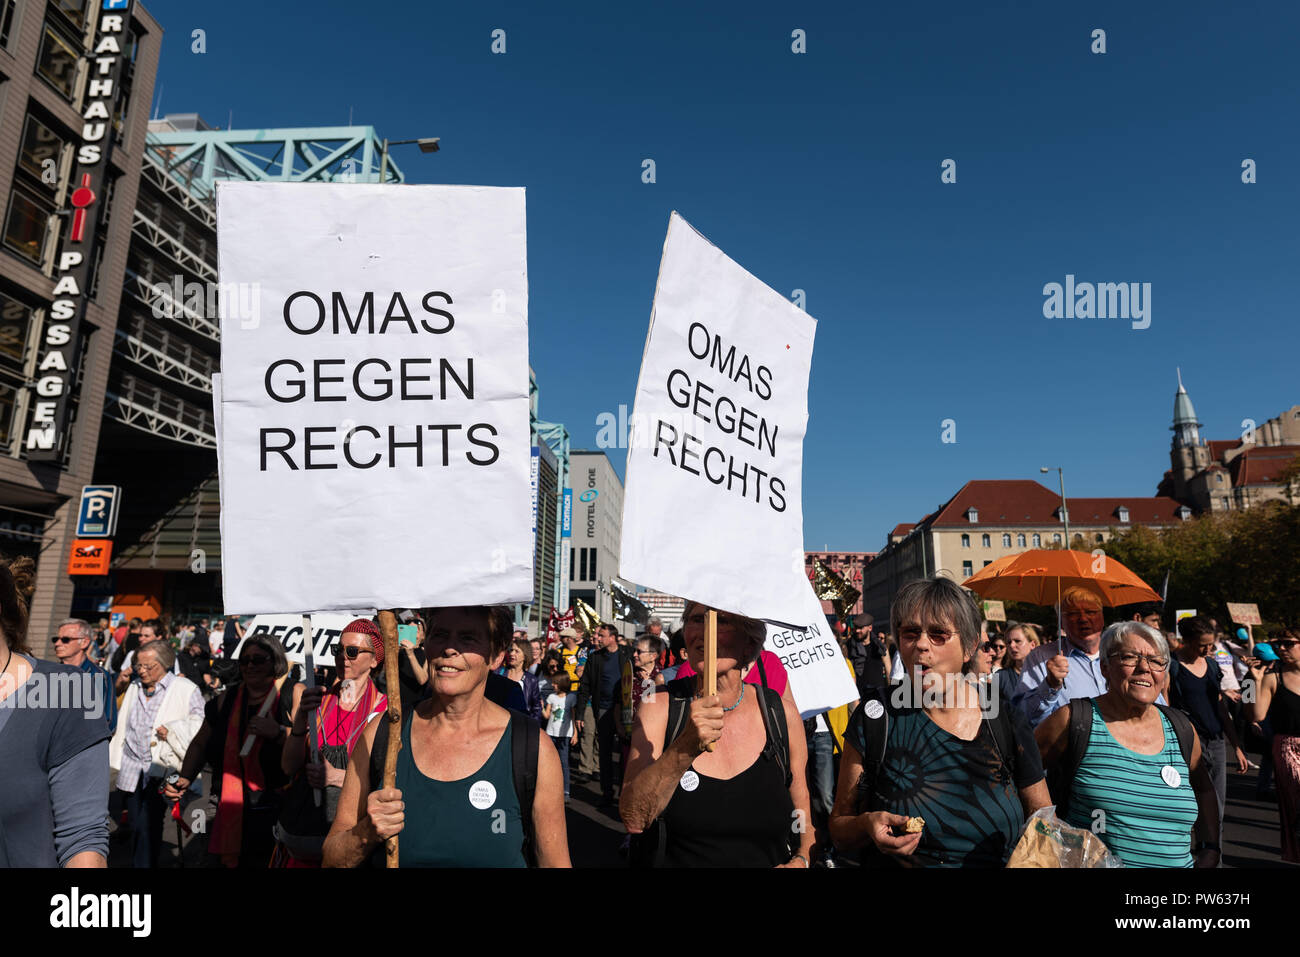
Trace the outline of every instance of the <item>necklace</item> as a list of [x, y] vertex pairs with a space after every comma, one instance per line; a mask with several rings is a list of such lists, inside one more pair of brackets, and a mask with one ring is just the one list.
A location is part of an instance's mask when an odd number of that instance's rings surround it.
[[745, 694], [745, 684], [743, 681], [741, 687], [741, 692], [734, 704], [723, 709], [724, 713], [730, 712], [739, 706], [743, 701]]

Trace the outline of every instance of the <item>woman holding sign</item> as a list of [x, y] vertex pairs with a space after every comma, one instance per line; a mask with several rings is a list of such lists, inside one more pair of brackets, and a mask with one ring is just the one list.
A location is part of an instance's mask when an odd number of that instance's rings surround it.
[[490, 663], [504, 653], [512, 631], [512, 612], [502, 607], [475, 606], [427, 610], [426, 651], [432, 696], [402, 715], [396, 788], [382, 789], [382, 767], [391, 725], [385, 720], [371, 722], [352, 752], [334, 822], [324, 846], [324, 866], [354, 867], [371, 858], [382, 864], [384, 840], [399, 834], [399, 865], [405, 867], [524, 867], [533, 859], [542, 867], [569, 867], [564, 811], [563, 774], [555, 748], [535, 720], [509, 711], [484, 698]]
[[[743, 680], [744, 671], [757, 660], [767, 632], [763, 622], [717, 611], [717, 694], [704, 697], [698, 675], [673, 680], [664, 693], [644, 701], [637, 712], [620, 806], [621, 817], [632, 835], [645, 834], [657, 823], [663, 833], [661, 865], [681, 867], [808, 867], [813, 839], [805, 774], [806, 741], [798, 711], [763, 681], [758, 687]], [[688, 601], [683, 616], [687, 659], [697, 673], [704, 669], [707, 607]]]

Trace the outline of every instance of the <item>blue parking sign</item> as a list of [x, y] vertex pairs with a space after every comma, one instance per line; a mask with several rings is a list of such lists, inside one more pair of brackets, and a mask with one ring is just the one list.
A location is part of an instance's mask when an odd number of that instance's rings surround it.
[[121, 491], [119, 486], [84, 486], [78, 515], [76, 537], [81, 538], [112, 538], [116, 531]]
[[102, 9], [106, 11], [116, 11], [129, 9], [130, 0], [103, 0]]

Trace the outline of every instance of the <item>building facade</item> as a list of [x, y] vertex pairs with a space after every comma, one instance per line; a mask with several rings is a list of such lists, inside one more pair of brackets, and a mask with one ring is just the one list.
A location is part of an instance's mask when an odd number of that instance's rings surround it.
[[1069, 519], [1071, 548], [1088, 552], [1104, 543], [1114, 530], [1139, 525], [1163, 527], [1193, 518], [1192, 509], [1168, 497], [1068, 498], [1068, 515], [1064, 514], [1059, 494], [1032, 480], [971, 480], [935, 512], [912, 524], [899, 525], [891, 532], [887, 544], [864, 569], [862, 609], [885, 621], [894, 595], [906, 582], [943, 572], [961, 582], [999, 558], [1035, 548], [1065, 547], [1064, 517]]
[[1300, 502], [1300, 472], [1296, 467], [1300, 459], [1300, 405], [1294, 406], [1258, 427], [1247, 421], [1240, 439], [1206, 441], [1200, 435], [1201, 426], [1179, 372], [1172, 427], [1171, 467], [1158, 486], [1157, 494], [1170, 496], [1198, 512], [1241, 511], [1268, 501]]
[[569, 572], [571, 597], [580, 598], [594, 608], [602, 620], [613, 620], [613, 608], [609, 584], [619, 571], [623, 484], [604, 450], [578, 450], [571, 453], [572, 509], [572, 558]]
[[119, 3], [111, 12], [93, 0], [0, 0], [0, 190], [6, 198], [0, 256], [0, 460], [0, 539], [6, 555], [29, 554], [38, 562], [29, 631], [36, 654], [49, 656], [48, 636], [74, 603], [74, 581], [68, 572], [82, 487], [92, 482], [114, 347], [161, 39], [161, 26], [137, 3]]
[[[805, 572], [810, 581], [814, 579], [813, 560], [820, 560], [825, 567], [834, 572], [859, 591], [863, 592], [864, 569], [877, 553], [871, 552], [850, 552], [810, 551], [805, 553]], [[847, 613], [855, 614], [863, 611], [861, 595]], [[834, 615], [832, 601], [824, 600], [821, 604], [824, 612], [829, 615]]]

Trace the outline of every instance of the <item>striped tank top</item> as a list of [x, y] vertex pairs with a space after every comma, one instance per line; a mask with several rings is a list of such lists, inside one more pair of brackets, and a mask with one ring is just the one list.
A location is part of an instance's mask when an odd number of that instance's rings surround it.
[[1140, 754], [1121, 745], [1110, 733], [1093, 700], [1091, 732], [1088, 747], [1077, 770], [1069, 803], [1068, 822], [1079, 828], [1095, 829], [1110, 850], [1128, 867], [1192, 867], [1191, 830], [1199, 813], [1190, 779], [1190, 773], [1169, 720], [1161, 713], [1165, 744], [1161, 752], [1153, 755]]

